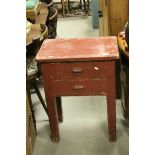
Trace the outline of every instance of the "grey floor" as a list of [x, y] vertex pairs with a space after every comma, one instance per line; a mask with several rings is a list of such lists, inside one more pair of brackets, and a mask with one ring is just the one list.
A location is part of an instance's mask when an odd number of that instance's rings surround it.
[[[48, 118], [41, 105], [36, 95], [34, 93], [33, 97], [34, 107], [37, 124], [37, 132], [38, 132], [33, 152], [33, 155], [128, 155], [129, 153], [129, 140], [128, 122], [123, 118], [120, 100], [116, 100], [117, 110], [117, 141], [111, 144], [108, 140], [107, 120], [106, 107], [106, 97], [102, 96], [98, 96], [72, 97], [62, 97], [62, 101], [64, 117], [64, 122], [59, 125], [60, 131], [60, 143], [56, 144], [51, 142], [50, 135], [50, 130], [49, 125]], [[91, 17], [59, 18], [57, 28], [58, 36], [59, 38], [90, 37], [94, 37], [98, 36], [98, 30], [93, 30], [92, 28]], [[41, 84], [40, 89], [44, 98], [44, 92]]]

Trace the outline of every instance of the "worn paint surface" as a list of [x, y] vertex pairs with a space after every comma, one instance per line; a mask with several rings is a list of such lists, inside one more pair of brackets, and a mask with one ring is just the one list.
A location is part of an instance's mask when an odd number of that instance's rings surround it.
[[40, 62], [49, 62], [47, 61], [53, 62], [62, 61], [66, 61], [91, 60], [95, 59], [96, 60], [103, 60], [118, 59], [119, 57], [119, 55], [117, 43], [117, 38], [114, 36], [109, 36], [108, 37], [104, 37], [84, 38], [80, 38], [60, 39], [46, 39], [43, 43], [36, 57], [36, 60]]
[[46, 98], [50, 124], [52, 140], [54, 142], [59, 142], [60, 138], [59, 129], [59, 124], [58, 120], [62, 117], [62, 112], [59, 112], [55, 98], [59, 96], [75, 96], [98, 95], [107, 95], [107, 107], [108, 125], [109, 137], [110, 141], [116, 141], [116, 117], [115, 94], [115, 59], [119, 58], [117, 43], [117, 37], [97, 37], [95, 38], [87, 38], [65, 39], [49, 39], [45, 40], [41, 47], [41, 48], [36, 57], [37, 61], [41, 62], [41, 71], [43, 76], [44, 86]]

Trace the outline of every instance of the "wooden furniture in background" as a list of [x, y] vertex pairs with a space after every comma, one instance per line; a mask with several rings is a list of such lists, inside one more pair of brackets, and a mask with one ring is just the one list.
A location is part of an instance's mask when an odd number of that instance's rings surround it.
[[57, 25], [58, 11], [57, 9], [53, 7], [49, 7], [49, 17], [46, 23], [46, 24], [48, 27], [48, 37], [49, 39], [53, 39], [56, 38], [57, 34]]
[[122, 34], [124, 33], [125, 35], [125, 32], [123, 32], [123, 33], [119, 33], [117, 39], [118, 37], [118, 42], [120, 54], [120, 58], [121, 70], [120, 72], [121, 76], [121, 100], [122, 104], [123, 114], [126, 119], [129, 119], [129, 50], [128, 52], [126, 47], [126, 43], [125, 39], [122, 36]]
[[101, 37], [99, 38], [61, 39], [49, 39], [44, 41], [35, 59], [41, 64], [41, 70], [43, 77], [47, 106], [51, 130], [51, 134], [53, 142], [59, 142], [60, 139], [58, 121], [60, 116], [56, 107], [56, 96], [78, 96], [101, 95], [107, 95], [107, 109], [108, 121], [109, 141], [116, 141], [116, 123], [115, 88], [115, 61], [119, 59], [119, 55], [117, 45], [117, 37]]
[[38, 2], [37, 8], [34, 10], [26, 10], [26, 16], [27, 20], [34, 24], [46, 24], [46, 22], [48, 15], [48, 7], [46, 3], [42, 2]]
[[33, 24], [31, 27], [31, 28], [27, 35], [26, 40], [26, 49], [27, 53], [26, 51], [27, 56], [36, 56], [37, 53], [40, 48], [41, 45], [43, 41], [44, 40], [48, 38], [48, 29], [46, 25], [40, 24]]
[[38, 13], [39, 15], [40, 8], [40, 4], [41, 4], [39, 0], [29, 0], [27, 1], [26, 2], [26, 18], [33, 23], [35, 23], [35, 21], [37, 17]]
[[[27, 49], [26, 56], [26, 84], [27, 94], [29, 101], [30, 107], [32, 112], [33, 120], [36, 128], [36, 121], [34, 116], [33, 103], [32, 105], [31, 95], [32, 93], [36, 93], [46, 113], [47, 113], [47, 110], [46, 105], [44, 101], [37, 85], [37, 80], [40, 76], [40, 71], [39, 67], [34, 59], [43, 41], [44, 40], [48, 38], [48, 29], [46, 25], [40, 24], [33, 24], [32, 23], [31, 28], [27, 35], [26, 42], [26, 51]], [[36, 91], [31, 91], [34, 90]]]
[[39, 13], [36, 18], [35, 23], [36, 24], [46, 24], [46, 23], [48, 16], [49, 10], [48, 12], [48, 7], [46, 3], [41, 2], [40, 5], [40, 9]]
[[[63, 18], [64, 17], [68, 16], [66, 17], [78, 16], [78, 13], [77, 12], [74, 14], [73, 8], [77, 8], [75, 9], [79, 8], [80, 9], [78, 10], [79, 12], [79, 15], [89, 15], [91, 9], [90, 4], [90, 0], [78, 0], [80, 1], [74, 0], [76, 1], [72, 0], [74, 1], [68, 0], [60, 0], [58, 1], [53, 1], [55, 5], [57, 5], [56, 9], [57, 8], [59, 10], [61, 10]], [[81, 9], [84, 14], [80, 13], [80, 11]]]
[[33, 38], [35, 38], [39, 36], [40, 36], [41, 32], [41, 29], [40, 24], [35, 24], [31, 25], [31, 28], [26, 37], [26, 44], [27, 46], [31, 44], [32, 44], [33, 40]]
[[[36, 92], [42, 105], [45, 110], [46, 113], [47, 111], [46, 106], [44, 101], [38, 88], [36, 83], [36, 79], [39, 71], [35, 72], [33, 66], [32, 66], [34, 73], [34, 75], [31, 75], [31, 79], [29, 74], [28, 76], [27, 74], [26, 85], [27, 92], [26, 105], [26, 155], [32, 155], [32, 153], [34, 145], [37, 132], [36, 130], [36, 126], [33, 105], [32, 106], [31, 96], [32, 90], [31, 92], [32, 85], [35, 89], [35, 93]], [[48, 37], [48, 29], [46, 25], [45, 26], [48, 15], [48, 9], [46, 4], [44, 3], [40, 3], [38, 12], [33, 20], [34, 24], [31, 25], [31, 29], [30, 30], [27, 34], [26, 39], [26, 57], [32, 56], [36, 57], [35, 56], [39, 49], [43, 40]], [[27, 68], [27, 73], [28, 71], [28, 67], [30, 64], [28, 63], [26, 64]]]
[[32, 114], [30, 108], [28, 97], [26, 97], [26, 155], [32, 155], [33, 148], [34, 146], [37, 133], [35, 127], [33, 120]]
[[124, 26], [128, 19], [129, 13], [129, 0], [99, 0], [99, 32], [100, 36], [105, 36], [110, 35], [115, 36], [124, 29]]
[[[129, 1], [127, 0], [99, 0], [99, 35], [102, 36], [117, 36], [117, 34], [123, 30], [126, 23], [127, 22], [129, 13], [128, 14], [129, 8]], [[119, 99], [120, 99], [121, 95], [120, 78], [120, 65], [118, 61], [116, 64], [116, 98]]]

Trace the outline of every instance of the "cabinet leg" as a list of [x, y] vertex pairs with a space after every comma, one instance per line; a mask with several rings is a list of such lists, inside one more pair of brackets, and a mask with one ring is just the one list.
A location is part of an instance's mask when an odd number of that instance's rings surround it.
[[116, 141], [116, 98], [115, 83], [115, 63], [111, 63], [111, 70], [109, 70], [108, 75], [109, 73], [108, 77], [109, 77], [107, 81], [108, 82], [107, 97], [107, 107], [108, 123], [108, 127], [109, 137], [109, 141], [113, 142]]
[[109, 137], [109, 141], [112, 142], [116, 141], [116, 106], [115, 95], [113, 94], [108, 94], [107, 97], [107, 107], [108, 121], [108, 127]]
[[49, 121], [51, 130], [51, 138], [53, 142], [58, 143], [60, 140], [58, 121], [58, 116], [56, 102], [56, 98], [53, 96], [51, 96], [48, 98], [47, 107], [49, 117]]
[[61, 97], [56, 97], [57, 107], [58, 115], [58, 119], [60, 123], [63, 122], [63, 112], [62, 108]]

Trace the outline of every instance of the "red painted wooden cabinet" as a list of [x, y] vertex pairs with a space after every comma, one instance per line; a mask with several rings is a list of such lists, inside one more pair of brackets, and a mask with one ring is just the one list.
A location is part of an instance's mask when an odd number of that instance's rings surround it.
[[41, 71], [43, 76], [44, 86], [46, 98], [52, 137], [53, 142], [59, 142], [60, 138], [58, 120], [60, 120], [60, 116], [62, 119], [62, 112], [57, 108], [56, 97], [61, 96], [75, 96], [98, 95], [107, 95], [107, 107], [108, 121], [109, 141], [116, 141], [116, 123], [115, 88], [115, 62], [119, 57], [118, 49], [117, 44], [117, 38], [112, 36], [110, 37], [87, 38], [57, 39], [52, 40], [48, 39], [44, 41], [41, 48], [36, 57], [36, 59], [41, 65]]

